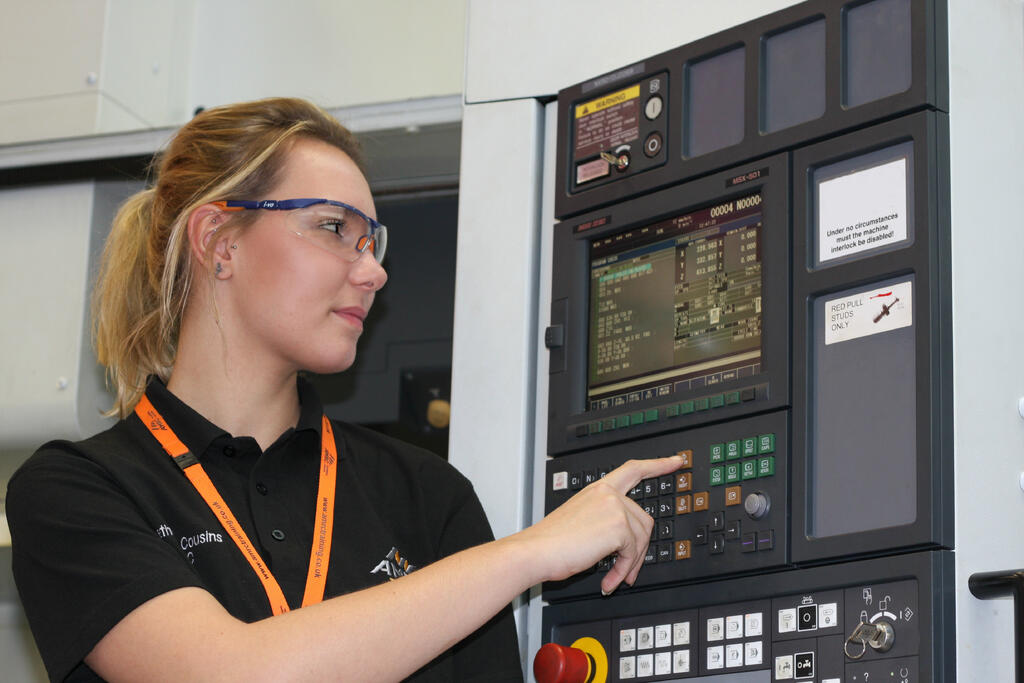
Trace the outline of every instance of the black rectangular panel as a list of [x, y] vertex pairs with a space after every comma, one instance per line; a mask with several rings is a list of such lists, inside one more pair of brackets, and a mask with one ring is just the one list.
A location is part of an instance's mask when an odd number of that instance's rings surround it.
[[843, 104], [849, 108], [904, 92], [911, 87], [913, 80], [913, 33], [911, 0], [869, 0], [848, 5], [845, 10], [843, 28]]
[[819, 118], [824, 115], [826, 108], [826, 21], [819, 17], [808, 22], [765, 37], [762, 43], [761, 120], [761, 131], [766, 134]]
[[[793, 393], [792, 556], [796, 563], [933, 544], [952, 548], [952, 381], [948, 210], [947, 120], [941, 112], [923, 112], [794, 151]], [[828, 228], [815, 223], [815, 170], [850, 162], [850, 168], [869, 168], [856, 160], [902, 146], [912, 150], [912, 176], [907, 183], [912, 238], [893, 243], [881, 251], [870, 249], [816, 269], [814, 264], [819, 232]], [[854, 196], [847, 199], [854, 214], [873, 201], [871, 196]], [[862, 326], [852, 332], [843, 327], [847, 322]], [[870, 193], [872, 186], [849, 185]]]
[[[798, 4], [560, 91], [555, 203], [555, 217], [564, 218], [800, 145], [920, 109], [948, 110], [946, 4], [938, 0], [828, 0]], [[588, 116], [580, 107], [602, 106], [602, 119], [586, 129], [595, 131], [583, 148], [576, 141]]]
[[815, 539], [913, 524], [917, 514], [917, 423], [916, 331], [912, 317], [913, 301], [918, 294], [912, 274], [817, 297], [810, 304], [809, 427], [807, 457], [808, 469], [807, 536]]
[[743, 140], [745, 132], [744, 91], [746, 63], [746, 48], [741, 45], [708, 57], [690, 62], [684, 66], [684, 105], [682, 109], [684, 136], [683, 157], [695, 157], [738, 144]]

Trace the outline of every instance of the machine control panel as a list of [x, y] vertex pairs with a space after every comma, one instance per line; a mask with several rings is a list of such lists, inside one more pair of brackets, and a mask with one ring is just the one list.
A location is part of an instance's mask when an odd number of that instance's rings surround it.
[[[647, 439], [640, 450], [636, 444], [615, 445], [549, 460], [546, 508], [549, 513], [573, 494], [617, 466], [639, 450], [650, 457], [678, 454], [685, 460], [681, 469], [672, 474], [642, 481], [627, 494], [656, 521], [638, 585], [645, 586], [758, 570], [787, 564], [787, 522], [785, 514], [788, 476], [788, 418], [785, 410]], [[545, 585], [545, 594], [549, 599], [599, 593], [600, 575], [610, 568], [613, 558], [606, 558], [591, 572], [561, 583]]]
[[[861, 585], [616, 618], [554, 628], [555, 642], [589, 642], [591, 652], [597, 643], [607, 662], [607, 681], [672, 681], [735, 673], [737, 681], [768, 683], [779, 681], [826, 683], [870, 683], [871, 679], [905, 683], [919, 682], [920, 621], [917, 617], [919, 583], [915, 579], [888, 583]], [[859, 625], [887, 624], [891, 634], [891, 647], [882, 652], [869, 644], [863, 651], [854, 637]]]
[[[543, 586], [544, 639], [567, 645], [587, 642], [594, 662], [607, 660], [607, 681], [670, 681], [697, 678], [708, 683], [847, 683], [945, 681], [955, 668], [952, 596], [953, 472], [949, 211], [945, 4], [932, 0], [826, 0], [800, 3], [563, 89], [558, 100], [550, 311], [546, 324], [547, 370], [547, 456], [542, 484], [546, 514], [626, 460], [680, 454], [684, 465], [674, 474], [641, 482], [627, 494], [656, 522], [637, 582], [602, 597], [599, 582], [615, 560], [607, 557], [579, 576]], [[641, 153], [644, 141], [654, 139], [654, 155]]]

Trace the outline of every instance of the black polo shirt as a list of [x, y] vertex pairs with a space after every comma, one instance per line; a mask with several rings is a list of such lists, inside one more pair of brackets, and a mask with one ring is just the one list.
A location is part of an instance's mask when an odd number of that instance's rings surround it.
[[[211, 592], [232, 615], [248, 623], [271, 616], [267, 595], [253, 570], [190, 482], [134, 413], [106, 431], [82, 442], [53, 441], [39, 449], [8, 482], [7, 509], [13, 540], [13, 573], [28, 619], [51, 680], [96, 680], [96, 676], [82, 661], [100, 639], [129, 612], [151, 598], [179, 587], [196, 586]], [[406, 570], [406, 561], [415, 568], [493, 538], [486, 518], [468, 480], [438, 456], [357, 426], [333, 421], [339, 454], [333, 538], [325, 598], [384, 583]], [[277, 580], [293, 610], [301, 604], [311, 548], [318, 477], [322, 405], [309, 384], [299, 380], [301, 414], [297, 427], [284, 432], [264, 453], [252, 437], [231, 437], [176, 398], [160, 381], [153, 380], [147, 390], [148, 398], [203, 466]], [[415, 681], [523, 680], [511, 609], [506, 609], [481, 629], [409, 678]]]

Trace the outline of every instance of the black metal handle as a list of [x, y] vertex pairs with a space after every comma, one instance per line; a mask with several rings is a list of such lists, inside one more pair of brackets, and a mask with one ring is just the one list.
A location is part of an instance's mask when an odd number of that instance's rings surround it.
[[969, 589], [976, 598], [983, 599], [990, 599], [1006, 597], [1012, 597], [1014, 602], [1014, 641], [1015, 663], [1015, 680], [1019, 683], [1024, 683], [1024, 659], [1020, 650], [1021, 640], [1024, 636], [1024, 569], [978, 573], [971, 575], [969, 579]]

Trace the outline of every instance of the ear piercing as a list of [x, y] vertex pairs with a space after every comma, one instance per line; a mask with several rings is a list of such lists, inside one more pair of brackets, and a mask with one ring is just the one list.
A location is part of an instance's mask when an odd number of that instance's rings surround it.
[[233, 244], [229, 247], [233, 250], [236, 250], [237, 248], [237, 244]]
[[218, 262], [216, 264], [215, 272], [218, 276], [222, 272], [223, 268], [222, 263]]

